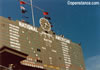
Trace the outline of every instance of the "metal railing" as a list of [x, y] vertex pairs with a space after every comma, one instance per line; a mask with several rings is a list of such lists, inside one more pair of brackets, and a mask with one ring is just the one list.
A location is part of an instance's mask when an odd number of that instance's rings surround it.
[[10, 67], [5, 67], [7, 66], [0, 65], [0, 70], [14, 70]]

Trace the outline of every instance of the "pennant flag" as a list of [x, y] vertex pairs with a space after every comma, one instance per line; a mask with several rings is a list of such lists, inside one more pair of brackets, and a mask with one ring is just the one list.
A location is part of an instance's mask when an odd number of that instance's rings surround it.
[[19, 7], [23, 10], [27, 10], [22, 6]]
[[43, 15], [48, 15], [48, 12], [43, 12]]
[[53, 27], [53, 25], [50, 26]]
[[27, 11], [26, 10], [22, 10], [22, 13], [26, 13]]
[[20, 6], [20, 7], [22, 11], [22, 13], [26, 13], [28, 11], [22, 6]]
[[45, 16], [46, 19], [51, 20], [51, 19], [52, 18], [48, 17]]
[[13, 18], [9, 17], [7, 18], [10, 20]]
[[20, 1], [20, 4], [26, 4], [26, 2], [22, 1]]

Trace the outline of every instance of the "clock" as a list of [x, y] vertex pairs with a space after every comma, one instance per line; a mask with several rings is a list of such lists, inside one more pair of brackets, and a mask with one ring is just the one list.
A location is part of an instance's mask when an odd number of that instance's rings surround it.
[[51, 30], [51, 26], [48, 20], [44, 18], [41, 18], [40, 20], [40, 24], [41, 28], [45, 31], [50, 31]]

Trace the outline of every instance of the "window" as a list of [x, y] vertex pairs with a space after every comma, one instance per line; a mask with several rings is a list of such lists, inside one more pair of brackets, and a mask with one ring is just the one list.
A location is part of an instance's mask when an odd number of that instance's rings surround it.
[[40, 52], [42, 51], [38, 48], [37, 51]]
[[37, 60], [38, 63], [42, 63], [42, 60]]

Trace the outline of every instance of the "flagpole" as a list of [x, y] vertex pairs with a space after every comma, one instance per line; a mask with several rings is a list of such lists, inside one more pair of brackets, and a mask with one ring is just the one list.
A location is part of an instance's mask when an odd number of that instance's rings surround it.
[[31, 4], [31, 6], [32, 16], [33, 26], [35, 26], [34, 15], [33, 11], [32, 0], [30, 0]]

